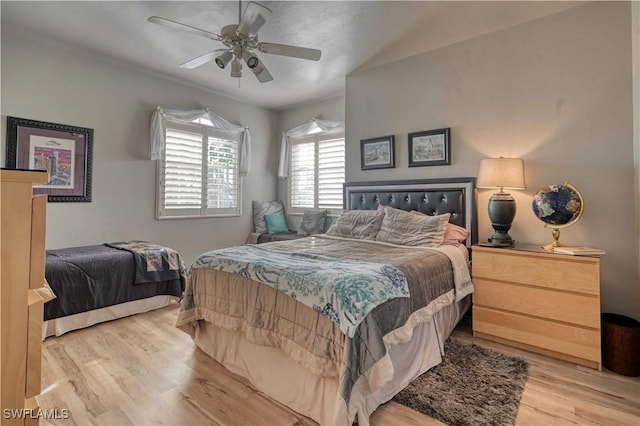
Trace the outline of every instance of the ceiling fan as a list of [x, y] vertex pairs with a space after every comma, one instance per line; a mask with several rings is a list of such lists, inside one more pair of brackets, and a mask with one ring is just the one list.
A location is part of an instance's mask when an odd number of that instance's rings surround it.
[[296, 46], [258, 41], [258, 32], [266, 22], [271, 14], [271, 10], [255, 2], [249, 2], [244, 13], [241, 13], [241, 2], [239, 2], [239, 24], [226, 25], [220, 30], [220, 35], [204, 30], [157, 16], [152, 16], [147, 20], [152, 23], [187, 32], [213, 40], [222, 42], [226, 47], [208, 52], [180, 65], [181, 68], [192, 69], [214, 60], [217, 66], [223, 69], [231, 62], [231, 77], [242, 78], [242, 60], [261, 83], [265, 83], [274, 79], [254, 50], [263, 53], [317, 61], [321, 58], [321, 50]]

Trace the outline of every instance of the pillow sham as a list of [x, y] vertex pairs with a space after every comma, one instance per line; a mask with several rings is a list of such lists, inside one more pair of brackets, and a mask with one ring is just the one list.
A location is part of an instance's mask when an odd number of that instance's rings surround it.
[[380, 228], [385, 212], [372, 210], [348, 210], [342, 212], [333, 225], [329, 229], [326, 234], [340, 237], [369, 240], [374, 240]]
[[411, 213], [390, 207], [385, 206], [384, 211], [384, 217], [380, 229], [375, 240], [394, 244], [412, 246], [425, 246], [432, 247], [441, 245], [444, 239], [444, 234], [446, 230], [446, 225], [450, 217], [449, 213], [435, 216], [421, 215]]
[[288, 225], [287, 227], [286, 219], [283, 213], [277, 214], [268, 214], [264, 215], [264, 219], [266, 223], [267, 230], [269, 234], [285, 233], [289, 232]]
[[303, 216], [299, 230], [298, 229], [297, 235], [302, 236], [307, 236], [315, 234], [319, 234], [323, 233], [326, 219], [328, 212], [327, 210], [305, 210]]
[[451, 223], [447, 223], [447, 224], [444, 236], [444, 242], [451, 241], [455, 241], [460, 243], [464, 243], [468, 237], [469, 233], [467, 229], [457, 225]]
[[[464, 243], [468, 237], [469, 232], [466, 228], [456, 225], [452, 223], [448, 222], [446, 228], [443, 241], [446, 242], [455, 242]], [[411, 215], [412, 214], [427, 216], [427, 215], [421, 212], [414, 210], [410, 211]]]
[[264, 216], [268, 214], [273, 214], [284, 213], [284, 207], [282, 201], [252, 201], [253, 213], [253, 219], [255, 231], [257, 233], [266, 233], [268, 232]]

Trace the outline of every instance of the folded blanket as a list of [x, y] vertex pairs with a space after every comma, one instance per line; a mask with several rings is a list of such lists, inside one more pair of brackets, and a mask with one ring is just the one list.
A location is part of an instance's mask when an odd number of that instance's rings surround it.
[[128, 241], [124, 242], [105, 243], [106, 246], [131, 252], [134, 256], [135, 264], [135, 279], [134, 284], [173, 280], [184, 278], [186, 269], [182, 260], [177, 252], [171, 248], [142, 241]]

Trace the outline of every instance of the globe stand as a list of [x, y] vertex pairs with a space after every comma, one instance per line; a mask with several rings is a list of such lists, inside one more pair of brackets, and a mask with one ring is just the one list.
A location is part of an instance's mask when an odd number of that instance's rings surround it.
[[552, 232], [552, 237], [553, 235], [554, 241], [551, 243], [540, 247], [549, 252], [553, 252], [555, 247], [560, 247], [564, 245], [560, 243], [559, 242], [560, 231], [558, 228], [554, 228]]

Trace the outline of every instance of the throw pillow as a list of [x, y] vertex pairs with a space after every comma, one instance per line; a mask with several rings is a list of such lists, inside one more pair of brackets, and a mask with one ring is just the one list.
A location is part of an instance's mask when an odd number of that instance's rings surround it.
[[283, 213], [277, 214], [270, 214], [264, 215], [264, 221], [265, 219], [267, 229], [269, 234], [285, 233], [289, 232], [288, 225], [287, 227], [286, 219]]
[[252, 201], [253, 213], [253, 217], [255, 232], [258, 233], [267, 233], [267, 228], [264, 216], [268, 214], [273, 214], [284, 213], [284, 207], [282, 201]]
[[329, 211], [326, 210], [305, 210], [303, 216], [300, 227], [297, 233], [300, 236], [306, 236], [323, 233], [325, 224], [326, 217]]
[[465, 242], [469, 234], [469, 232], [467, 229], [451, 223], [447, 223], [446, 230], [444, 236], [444, 241], [456, 241], [461, 243]]

